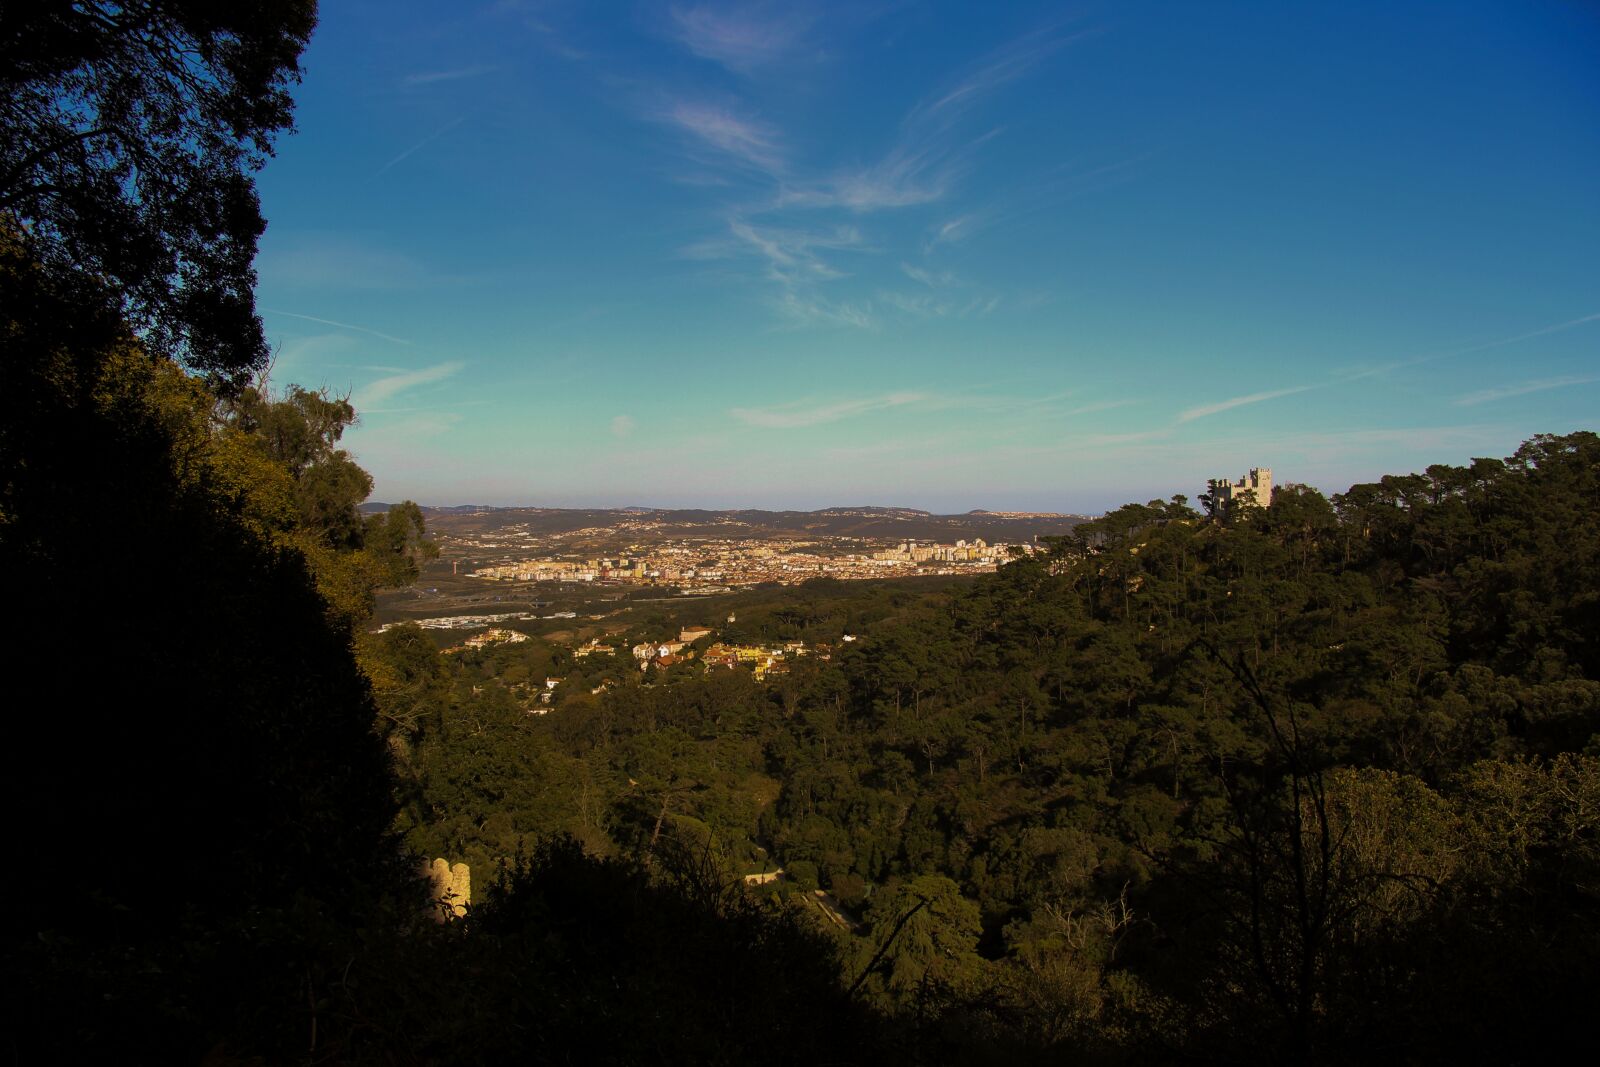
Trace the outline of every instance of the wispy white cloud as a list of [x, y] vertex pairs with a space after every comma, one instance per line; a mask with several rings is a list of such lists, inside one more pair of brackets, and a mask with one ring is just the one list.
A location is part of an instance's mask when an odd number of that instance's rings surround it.
[[736, 73], [746, 74], [785, 58], [798, 46], [809, 24], [809, 17], [787, 6], [758, 3], [719, 5], [702, 3], [684, 7], [673, 7], [670, 12], [673, 34], [693, 54], [717, 63]]
[[[961, 119], [982, 99], [1000, 87], [1022, 77], [1070, 40], [1052, 28], [1022, 37], [993, 52], [959, 80], [920, 103], [906, 116], [896, 142], [878, 163], [840, 174], [822, 182], [786, 190], [781, 202], [798, 206], [841, 207], [860, 212], [910, 207], [944, 201], [964, 173], [970, 169], [976, 149], [1002, 131], [996, 127], [964, 140], [954, 132]], [[954, 239], [953, 231], [942, 235], [945, 240]]]
[[916, 206], [939, 201], [947, 195], [960, 171], [964, 169], [965, 156], [942, 145], [926, 144], [917, 147], [897, 146], [877, 163], [867, 167], [849, 170], [819, 181], [789, 184], [779, 195], [778, 206], [809, 208], [843, 208], [859, 213]]
[[1600, 313], [1593, 313], [1582, 317], [1540, 328], [1532, 331], [1470, 347], [1453, 351], [1449, 355], [1462, 355], [1513, 344], [1539, 337], [1571, 329], [1592, 322], [1600, 321]]
[[[823, 291], [824, 285], [849, 276], [829, 251], [874, 251], [853, 227], [823, 231], [791, 223], [802, 214], [837, 211], [861, 216], [940, 203], [954, 195], [965, 175], [976, 167], [982, 145], [1002, 132], [999, 128], [975, 129], [967, 119], [992, 92], [1025, 76], [1070, 39], [1053, 27], [1018, 39], [991, 54], [909, 110], [880, 151], [859, 164], [830, 168], [808, 166], [803, 152], [776, 127], [735, 103], [709, 103], [677, 95], [646, 114], [683, 134], [698, 167], [696, 185], [727, 184], [738, 189], [739, 200], [727, 206], [728, 235], [685, 249], [686, 256], [709, 259], [756, 254], [764, 265], [763, 278], [779, 287], [771, 306], [791, 324], [871, 328], [875, 321], [873, 303], [857, 292], [850, 301]], [[784, 59], [799, 49], [810, 22], [776, 6], [699, 3], [672, 8], [670, 32], [691, 51], [744, 74]], [[925, 294], [878, 291], [877, 299], [884, 309], [921, 317], [987, 315], [1001, 306], [996, 296], [932, 299]], [[979, 228], [983, 212], [969, 211], [947, 218], [921, 250], [925, 256], [935, 245], [957, 243]], [[961, 285], [953, 273], [901, 262], [905, 276], [932, 291]], [[751, 202], [751, 176], [773, 185], [771, 200]]]
[[907, 293], [895, 291], [879, 291], [876, 299], [883, 304], [909, 315], [926, 318], [986, 316], [998, 308], [1002, 302], [1000, 296], [978, 296], [962, 302], [942, 298], [932, 293]]
[[754, 256], [764, 264], [763, 278], [779, 288], [769, 303], [790, 326], [874, 328], [875, 323], [871, 301], [834, 300], [820, 291], [823, 285], [848, 277], [848, 272], [834, 265], [827, 253], [860, 253], [868, 250], [857, 227], [842, 225], [826, 228], [784, 227], [761, 224], [736, 215], [729, 218], [727, 237], [700, 243], [684, 250], [684, 256], [700, 259], [727, 259]]
[[271, 308], [261, 307], [260, 310], [267, 313], [336, 327], [345, 330], [365, 334], [398, 344], [408, 346], [413, 343], [408, 340], [368, 328], [334, 320]]
[[423, 368], [392, 374], [368, 383], [357, 391], [352, 398], [352, 403], [360, 414], [383, 413], [384, 406], [402, 393], [420, 386], [436, 383], [452, 376], [461, 370], [464, 365], [461, 361], [451, 361]]
[[1019, 80], [1055, 52], [1084, 34], [1063, 35], [1058, 26], [1035, 31], [1013, 40], [986, 55], [956, 81], [919, 106], [913, 114], [913, 119], [934, 119], [947, 122], [949, 117], [970, 107], [982, 97], [1007, 84]]
[[[571, 62], [584, 62], [590, 58], [590, 52], [573, 44], [566, 34], [550, 23], [539, 17], [527, 17], [523, 19], [523, 26], [539, 35], [542, 44], [553, 53]], [[550, 14], [548, 8], [545, 13]]]
[[899, 265], [903, 273], [911, 279], [932, 289], [947, 288], [956, 284], [958, 280], [952, 271], [946, 271], [935, 272], [903, 262]]
[[859, 230], [849, 226], [820, 229], [785, 228], [759, 225], [740, 218], [732, 218], [729, 223], [730, 234], [737, 240], [734, 250], [754, 251], [767, 261], [769, 279], [790, 287], [805, 282], [825, 281], [843, 277], [844, 273], [825, 261], [819, 253], [826, 251], [861, 250], [863, 243]]
[[[1051, 28], [1021, 37], [992, 53], [959, 80], [922, 101], [907, 114], [892, 145], [876, 163], [840, 172], [819, 180], [789, 182], [779, 196], [780, 207], [842, 208], [861, 213], [931, 204], [945, 199], [972, 165], [977, 148], [1002, 132], [997, 127], [963, 139], [956, 131], [962, 120], [982, 99], [1000, 87], [1024, 76], [1072, 39]], [[954, 239], [953, 231], [943, 239]]]
[[779, 429], [803, 428], [917, 403], [927, 399], [924, 393], [900, 392], [877, 397], [855, 399], [814, 406], [787, 405], [763, 408], [734, 408], [728, 413], [735, 419], [748, 425], [764, 428]]
[[726, 237], [699, 243], [683, 250], [682, 254], [693, 259], [728, 259], [753, 256], [764, 262], [763, 277], [780, 288], [770, 303], [791, 326], [819, 326], [867, 328], [874, 326], [871, 303], [832, 300], [818, 291], [818, 285], [847, 277], [847, 273], [825, 259], [823, 253], [865, 250], [859, 230], [850, 226], [817, 229], [791, 228], [761, 225], [737, 216], [730, 218]]
[[420, 86], [452, 81], [472, 79], [492, 72], [499, 68], [492, 65], [476, 65], [462, 68], [434, 71], [418, 72], [405, 76], [401, 81], [408, 86]]
[[876, 324], [871, 303], [839, 302], [816, 296], [804, 296], [792, 291], [783, 294], [775, 303], [777, 310], [795, 326], [825, 326], [873, 329]]
[[776, 130], [759, 120], [741, 116], [726, 108], [715, 105], [678, 100], [659, 112], [658, 117], [686, 132], [703, 144], [711, 147], [737, 161], [768, 173], [777, 173], [783, 169], [784, 158]]
[[1486, 389], [1456, 397], [1454, 403], [1458, 406], [1471, 406], [1554, 389], [1600, 382], [1600, 376], [1566, 376], [1533, 380]]
[[[1326, 382], [1258, 392], [1184, 410], [1176, 418], [1175, 425], [1220, 413], [1235, 408], [1334, 385], [1346, 384], [1401, 368], [1509, 345], [1563, 331], [1600, 320], [1600, 312], [1476, 345], [1374, 367], [1336, 374], [1332, 379]], [[1458, 406], [1473, 406], [1537, 392], [1600, 382], [1600, 375], [1541, 378], [1490, 388], [1457, 396], [1452, 403]], [[1378, 436], [1386, 431], [1371, 431]]]
[[923, 248], [925, 254], [941, 244], [956, 244], [973, 235], [981, 226], [980, 216], [975, 213], [968, 213], [939, 223], [933, 230]]
[[620, 439], [625, 439], [633, 433], [636, 427], [636, 421], [631, 415], [619, 414], [611, 419], [610, 424], [611, 434]]
[[582, 11], [582, 5], [569, 5], [550, 3], [545, 0], [496, 0], [490, 7], [496, 15], [503, 16], [536, 35], [539, 43], [553, 53], [572, 62], [581, 62], [590, 58], [590, 53], [572, 43], [573, 15]]
[[[1147, 152], [1095, 165], [1064, 164], [1043, 178], [1034, 180], [1021, 187], [1009, 189], [1003, 201], [938, 220], [928, 229], [922, 245], [923, 254], [928, 255], [941, 246], [958, 245], [989, 229], [1003, 225], [1014, 225], [1028, 216], [1058, 208], [1064, 202], [1111, 188], [1137, 179], [1140, 173], [1138, 165], [1151, 157], [1151, 153]], [[978, 142], [966, 149], [969, 156], [975, 146]]]
[[1565, 331], [1593, 322], [1600, 321], [1600, 313], [1593, 313], [1574, 319], [1546, 326], [1530, 331], [1461, 348], [1457, 348], [1390, 362], [1374, 366], [1354, 368], [1340, 376], [1342, 381], [1353, 381], [1386, 374], [1400, 369], [1511, 345], [1536, 338]]
[[1177, 421], [1181, 423], [1213, 415], [1239, 407], [1262, 402], [1307, 391], [1313, 388], [1310, 384], [1283, 389], [1259, 392], [1236, 397], [1210, 404], [1193, 407], [1185, 410], [1179, 415]]
[[466, 116], [460, 116], [451, 120], [432, 133], [406, 149], [379, 168], [374, 174], [374, 178], [382, 175], [404, 160], [456, 127], [465, 121]]

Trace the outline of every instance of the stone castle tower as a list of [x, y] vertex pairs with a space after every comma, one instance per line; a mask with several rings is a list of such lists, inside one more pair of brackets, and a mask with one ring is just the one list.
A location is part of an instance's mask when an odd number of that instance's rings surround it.
[[451, 917], [463, 917], [470, 902], [470, 870], [467, 864], [460, 862], [450, 865], [446, 859], [439, 858], [424, 866], [423, 874], [429, 881], [435, 916], [440, 923]]
[[1213, 490], [1216, 495], [1216, 501], [1219, 505], [1224, 501], [1250, 499], [1258, 506], [1265, 508], [1271, 506], [1273, 487], [1272, 472], [1270, 468], [1251, 468], [1245, 477], [1236, 482], [1231, 482], [1226, 479], [1218, 479], [1213, 484]]

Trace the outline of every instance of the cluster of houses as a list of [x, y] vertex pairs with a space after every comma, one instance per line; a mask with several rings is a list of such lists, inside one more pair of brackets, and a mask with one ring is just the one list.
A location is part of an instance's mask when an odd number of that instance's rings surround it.
[[[771, 675], [786, 673], [793, 659], [813, 654], [824, 660], [831, 659], [833, 648], [825, 644], [808, 647], [804, 641], [794, 640], [771, 646], [734, 644], [714, 642], [700, 652], [691, 646], [714, 633], [710, 627], [688, 627], [681, 630], [676, 640], [638, 643], [630, 650], [641, 671], [664, 670], [697, 658], [707, 672], [717, 669], [731, 669], [742, 664], [751, 668], [757, 680], [764, 680]], [[574, 656], [580, 658], [596, 655], [616, 655], [620, 648], [596, 638], [575, 649]], [[548, 705], [553, 701], [554, 691], [565, 679], [547, 677], [544, 690], [539, 693], [540, 704]], [[604, 682], [593, 691], [596, 695], [610, 687], [610, 683]], [[844, 641], [855, 641], [854, 635], [846, 635]], [[545, 707], [533, 713], [544, 713]]]
[[695, 642], [711, 635], [714, 631], [707, 627], [688, 627], [682, 629], [677, 640], [658, 643], [642, 643], [632, 647], [632, 654], [639, 663], [641, 671], [648, 670], [652, 665], [662, 669], [673, 666], [694, 656], [694, 652], [689, 647]]
[[530, 639], [526, 634], [513, 630], [498, 628], [491, 628], [481, 633], [467, 638], [463, 644], [445, 649], [444, 654], [458, 653], [473, 649], [480, 649], [497, 643], [516, 644], [525, 642]]
[[[789, 670], [787, 660], [811, 654], [804, 641], [790, 641], [774, 647], [715, 644], [708, 648], [702, 659], [708, 672], [717, 668], [732, 668], [741, 663], [750, 664], [758, 681], [772, 674], [785, 673]], [[824, 659], [829, 658], [832, 649], [825, 646], [819, 646], [817, 652]]]
[[[751, 645], [714, 642], [700, 651], [692, 646], [715, 633], [711, 627], [684, 627], [675, 640], [638, 643], [630, 650], [641, 671], [662, 670], [696, 659], [707, 673], [717, 669], [731, 669], [742, 665], [749, 666], [758, 682], [787, 671], [792, 660], [812, 654], [823, 660], [831, 659], [833, 647], [823, 642], [809, 647], [804, 641], [794, 640], [772, 645]], [[546, 714], [553, 703], [556, 690], [567, 679], [549, 676], [537, 690], [537, 703], [527, 708], [530, 715]], [[592, 655], [616, 656], [622, 649], [597, 637], [573, 650], [574, 657], [582, 659]], [[609, 678], [590, 691], [597, 695], [612, 687], [614, 683]], [[490, 635], [509, 631], [492, 631], [474, 640], [489, 643]], [[517, 634], [509, 638], [494, 638], [514, 641], [525, 640], [523, 635]], [[857, 637], [847, 634], [841, 640], [854, 643]]]
[[[699, 652], [698, 657], [707, 672], [719, 668], [731, 668], [741, 664], [749, 664], [758, 680], [764, 680], [768, 675], [788, 671], [787, 660], [812, 653], [804, 642], [796, 640], [773, 646], [728, 644], [718, 641]], [[633, 647], [632, 652], [642, 671], [669, 668], [696, 657], [697, 652], [689, 646], [713, 633], [709, 627], [683, 628], [677, 640], [658, 643], [642, 643]], [[820, 647], [816, 650], [826, 659], [831, 652], [830, 648]]]

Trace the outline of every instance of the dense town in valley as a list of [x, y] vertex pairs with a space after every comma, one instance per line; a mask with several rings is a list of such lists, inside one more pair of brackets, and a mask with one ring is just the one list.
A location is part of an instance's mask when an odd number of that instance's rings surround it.
[[[379, 632], [412, 622], [431, 632], [445, 654], [466, 654], [538, 639], [541, 648], [558, 650], [547, 675], [516, 683], [514, 697], [528, 715], [546, 714], [569, 683], [597, 696], [632, 674], [648, 685], [665, 672], [706, 674], [725, 669], [748, 669], [758, 682], [787, 674], [803, 657], [826, 661], [858, 637], [844, 630], [821, 640], [762, 640], [736, 623], [745, 607], [770, 608], [771, 595], [814, 580], [959, 582], [1040, 551], [1087, 517], [1051, 513], [978, 511], [946, 517], [904, 508], [837, 508], [814, 512], [614, 510], [463, 507], [428, 509], [429, 529], [441, 552], [416, 586], [381, 593], [377, 618]], [[1207, 488], [1216, 500], [1271, 503], [1272, 473], [1257, 467], [1237, 481], [1216, 478]]]
[[[814, 511], [499, 508], [468, 506], [426, 509], [429, 530], [452, 577], [496, 582], [666, 586], [688, 593], [771, 584], [794, 585], [816, 578], [871, 579], [984, 573], [1013, 558], [1034, 553], [1091, 516], [1048, 512], [982, 511], [943, 516], [915, 509], [884, 507], [833, 508]], [[1220, 502], [1246, 498], [1263, 507], [1272, 500], [1272, 472], [1254, 467], [1240, 480], [1214, 479], [1207, 490]]]
[[482, 583], [579, 583], [596, 589], [613, 586], [663, 587], [688, 595], [771, 584], [792, 585], [816, 578], [875, 579], [984, 573], [1013, 557], [1038, 551], [1046, 538], [1064, 534], [1085, 517], [1050, 513], [980, 512], [946, 516], [899, 508], [842, 508], [811, 512], [617, 510], [604, 511], [522, 508], [431, 508], [427, 522], [451, 577]]
[[[1009, 560], [1045, 550], [1051, 538], [1065, 535], [1089, 516], [1048, 512], [974, 511], [949, 516], [896, 507], [846, 507], [811, 511], [608, 509], [463, 506], [426, 509], [428, 529], [440, 552], [416, 586], [379, 594], [378, 629], [413, 621], [434, 632], [531, 625], [544, 630], [617, 617], [638, 603], [725, 597], [752, 590], [800, 585], [811, 580], [955, 580], [990, 572]], [[1271, 503], [1272, 472], [1255, 467], [1240, 480], [1216, 479], [1208, 486], [1219, 502], [1247, 498], [1259, 504]]]
[[[459, 507], [427, 509], [428, 531], [441, 552], [413, 586], [380, 592], [374, 630], [417, 623], [448, 653], [466, 653], [525, 642], [530, 635], [565, 653], [548, 678], [531, 680], [517, 698], [530, 713], [543, 712], [569, 670], [618, 678], [678, 669], [702, 672], [737, 667], [752, 671], [758, 680], [783, 674], [801, 657], [830, 658], [837, 646], [800, 642], [772, 645], [733, 623], [737, 614], [779, 596], [786, 599], [807, 581], [949, 583], [992, 571], [1010, 559], [1042, 550], [1086, 517], [1048, 513], [980, 512], [943, 516], [906, 508], [837, 508], [814, 512], [617, 510]], [[587, 690], [613, 683], [597, 676], [584, 683]], [[835, 634], [829, 641], [846, 644], [855, 637]]]
[[789, 585], [820, 577], [847, 579], [891, 578], [917, 574], [955, 574], [988, 572], [1015, 554], [1030, 554], [1038, 548], [1037, 542], [992, 545], [979, 538], [943, 544], [911, 540], [873, 551], [853, 551], [822, 540], [779, 541], [722, 539], [700, 541], [683, 539], [648, 548], [638, 545], [614, 557], [580, 558], [538, 557], [473, 570], [470, 576], [491, 580], [592, 582], [745, 586], [767, 583]]

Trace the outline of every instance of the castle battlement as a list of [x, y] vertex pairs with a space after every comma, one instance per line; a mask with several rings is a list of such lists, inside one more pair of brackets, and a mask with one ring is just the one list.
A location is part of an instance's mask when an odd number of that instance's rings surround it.
[[1271, 506], [1273, 487], [1272, 472], [1270, 468], [1251, 468], [1247, 475], [1235, 483], [1225, 479], [1216, 479], [1211, 486], [1215, 502], [1220, 506], [1224, 501], [1250, 499], [1256, 505], [1264, 508]]

